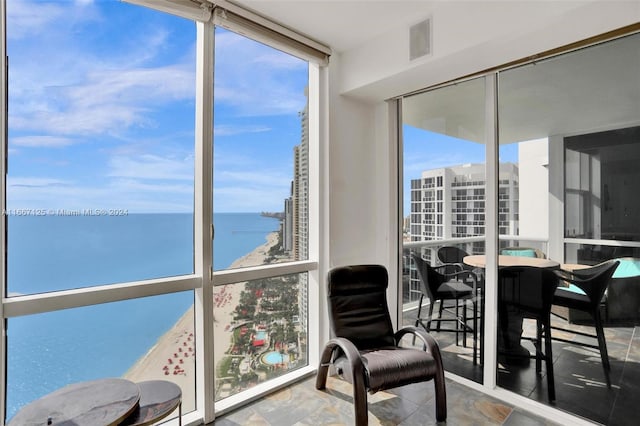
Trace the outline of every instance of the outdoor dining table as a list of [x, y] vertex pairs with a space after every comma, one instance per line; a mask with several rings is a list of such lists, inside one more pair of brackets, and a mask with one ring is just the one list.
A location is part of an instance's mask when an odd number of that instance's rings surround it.
[[[523, 317], [521, 313], [512, 309], [508, 311], [508, 328], [505, 334], [499, 333], [498, 338], [499, 352], [504, 354], [503, 361], [508, 364], [516, 364], [527, 365], [530, 359], [524, 358], [530, 354], [528, 350], [520, 344], [523, 331]], [[498, 267], [519, 266], [531, 266], [535, 267], [556, 269], [560, 267], [560, 263], [549, 259], [520, 256], [498, 255]], [[486, 255], [471, 255], [463, 257], [463, 263], [476, 268], [485, 268], [486, 264]]]
[[[531, 266], [545, 268], [559, 268], [560, 263], [549, 259], [529, 257], [520, 256], [498, 255], [498, 267], [515, 266]], [[486, 255], [471, 255], [463, 257], [463, 263], [474, 267], [485, 268], [486, 262]]]

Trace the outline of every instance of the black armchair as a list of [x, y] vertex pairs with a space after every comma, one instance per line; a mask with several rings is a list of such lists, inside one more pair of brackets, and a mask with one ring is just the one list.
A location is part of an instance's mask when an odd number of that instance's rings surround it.
[[[368, 419], [366, 392], [374, 393], [378, 391], [424, 381], [434, 380], [436, 400], [436, 416], [438, 421], [445, 421], [447, 414], [444, 372], [439, 348], [434, 338], [424, 331], [414, 327], [405, 327], [394, 333], [387, 305], [386, 292], [388, 284], [388, 273], [382, 265], [357, 265], [335, 268], [329, 272], [328, 287], [329, 317], [334, 338], [328, 341], [322, 353], [316, 381], [316, 389], [325, 389], [329, 365], [333, 365], [337, 374], [353, 385], [353, 395], [356, 425], [361, 426], [367, 425]], [[415, 336], [422, 341], [423, 350], [399, 346], [401, 338], [408, 334]]]
[[562, 270], [556, 271], [559, 278], [568, 283], [570, 287], [558, 287], [554, 296], [553, 304], [583, 311], [588, 313], [593, 317], [596, 335], [581, 332], [573, 330], [568, 330], [558, 327], [553, 328], [597, 339], [598, 346], [586, 343], [580, 343], [554, 336], [554, 340], [599, 349], [607, 386], [611, 388], [610, 373], [610, 366], [600, 310], [600, 306], [605, 296], [605, 291], [620, 261], [616, 260], [609, 260], [588, 268], [571, 271]]

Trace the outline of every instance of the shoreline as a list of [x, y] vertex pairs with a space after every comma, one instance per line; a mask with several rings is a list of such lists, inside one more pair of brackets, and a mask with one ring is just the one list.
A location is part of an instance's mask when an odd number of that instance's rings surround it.
[[[150, 380], [169, 380], [180, 386], [183, 396], [183, 413], [195, 410], [195, 349], [194, 308], [192, 304], [187, 310], [169, 330], [159, 337], [157, 342], [126, 371], [122, 377], [135, 382]], [[233, 329], [231, 325], [233, 318], [232, 314], [239, 300], [241, 292], [245, 290], [245, 282], [214, 287], [214, 334], [216, 338], [214, 342], [214, 351], [215, 369], [229, 348], [233, 334]], [[271, 247], [278, 243], [278, 231], [273, 231], [267, 235], [266, 242], [245, 255], [235, 260], [227, 269], [233, 269], [248, 266], [262, 265]]]

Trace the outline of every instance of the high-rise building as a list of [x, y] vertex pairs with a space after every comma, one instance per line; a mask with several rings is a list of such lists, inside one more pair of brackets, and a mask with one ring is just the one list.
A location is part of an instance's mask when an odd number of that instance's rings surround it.
[[[411, 209], [408, 232], [410, 241], [422, 241], [443, 240], [485, 235], [485, 164], [466, 164], [423, 171], [421, 178], [411, 180]], [[500, 235], [517, 234], [519, 225], [519, 180], [518, 165], [511, 163], [501, 163], [499, 167], [499, 192], [498, 225]], [[467, 243], [465, 250], [471, 254], [485, 253], [484, 241]], [[435, 263], [437, 246], [423, 249], [423, 257], [432, 263]], [[419, 294], [419, 286], [417, 281], [410, 283], [410, 291]]]
[[[308, 152], [309, 140], [308, 117], [308, 103], [299, 114], [301, 125], [301, 137], [300, 144], [294, 147], [293, 152], [294, 163], [290, 197], [285, 200], [285, 215], [283, 223], [283, 246], [285, 250], [291, 253], [291, 259], [302, 260], [308, 259], [308, 236], [309, 222], [308, 217], [309, 181]], [[301, 329], [306, 329], [307, 321], [307, 294], [308, 280], [306, 274], [302, 274], [299, 279], [299, 288], [298, 303], [300, 312], [299, 317]]]

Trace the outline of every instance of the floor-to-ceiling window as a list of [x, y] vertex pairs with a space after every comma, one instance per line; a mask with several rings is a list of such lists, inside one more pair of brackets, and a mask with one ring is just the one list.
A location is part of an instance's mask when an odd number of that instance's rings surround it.
[[[308, 104], [309, 66], [308, 62], [223, 28], [215, 27], [214, 155], [213, 170], [214, 267], [216, 271], [229, 271], [262, 265], [285, 265], [293, 261], [309, 260], [309, 121]], [[233, 281], [214, 287], [214, 315], [216, 400], [221, 400], [308, 364], [308, 273], [284, 274], [279, 268], [264, 272], [260, 279]]]
[[[6, 359], [6, 386], [2, 390], [5, 422], [30, 401], [71, 383], [105, 377], [123, 377], [137, 382], [152, 379], [171, 380], [182, 388], [182, 408], [188, 420], [214, 419], [214, 401], [224, 400], [223, 409], [309, 371], [317, 345], [317, 315], [308, 313], [317, 306], [318, 230], [318, 131], [319, 73], [326, 54], [302, 47], [294, 38], [278, 39], [275, 26], [261, 27], [234, 13], [219, 12], [221, 26], [238, 28], [244, 35], [214, 27], [205, 8], [195, 5], [190, 13], [178, 8], [175, 13], [198, 21], [118, 1], [78, 2], [2, 1], [0, 7], [7, 62], [6, 137], [2, 226], [6, 256], [2, 312], [7, 334], [1, 359]], [[279, 51], [267, 46], [277, 38]], [[262, 44], [247, 38], [256, 32]]]
[[[526, 245], [542, 250], [542, 255], [560, 263], [563, 268], [587, 267], [610, 259], [621, 261], [600, 304], [609, 359], [611, 386], [607, 385], [597, 340], [579, 335], [579, 331], [594, 334], [594, 322], [591, 316], [580, 310], [554, 307], [552, 321], [569, 332], [554, 330], [552, 335], [571, 342], [553, 342], [556, 407], [603, 424], [626, 424], [635, 396], [635, 385], [640, 369], [638, 365], [639, 348], [634, 340], [640, 318], [640, 294], [635, 287], [640, 284], [640, 267], [637, 187], [640, 181], [636, 166], [640, 157], [639, 127], [640, 123], [640, 36], [636, 34], [500, 72], [498, 78], [500, 157], [513, 153], [519, 168], [518, 221], [519, 235], [532, 238]], [[544, 368], [541, 376], [535, 377], [532, 367], [501, 365], [498, 371], [498, 385], [525, 396], [548, 403]], [[593, 344], [596, 348], [572, 345], [571, 341]], [[532, 333], [531, 325], [525, 321], [524, 332]]]
[[[173, 381], [183, 388], [185, 413], [195, 409], [194, 389], [193, 336], [178, 335], [176, 323], [193, 329], [192, 290], [90, 306], [58, 305], [54, 297], [66, 291], [93, 290], [106, 285], [129, 282], [171, 281], [170, 277], [189, 276], [194, 273], [193, 226], [194, 168], [195, 26], [192, 21], [137, 6], [115, 2], [50, 2], [8, 1], [7, 5], [8, 105], [8, 128], [5, 221], [7, 235], [5, 296], [14, 303], [12, 309], [21, 311], [20, 301], [38, 303], [37, 314], [12, 316], [7, 321], [6, 418], [11, 418], [21, 406], [68, 383], [114, 376], [141, 380], [159, 378]], [[180, 348], [180, 359], [172, 357]]]
[[[551, 306], [552, 326], [565, 329], [551, 331], [555, 401], [549, 401], [547, 370], [543, 361], [540, 373], [536, 373], [536, 363], [521, 356], [536, 353], [536, 348], [526, 339], [536, 336], [536, 322], [519, 314], [509, 319], [512, 326], [518, 319], [518, 327], [500, 329], [518, 340], [518, 351], [508, 352], [497, 331], [497, 344], [486, 347], [487, 353], [498, 354], [496, 365], [484, 365], [485, 379], [495, 374], [497, 385], [530, 400], [603, 424], [629, 424], [637, 391], [639, 348], [637, 342], [639, 303], [640, 267], [637, 219], [638, 201], [634, 191], [640, 182], [635, 165], [639, 159], [640, 91], [640, 35], [634, 34], [606, 42], [594, 43], [544, 59], [488, 73], [485, 81], [496, 81], [496, 89], [481, 94], [480, 105], [496, 105], [496, 115], [488, 114], [481, 119], [496, 141], [497, 156], [487, 156], [487, 181], [495, 183], [495, 199], [487, 199], [486, 203], [496, 203], [495, 235], [485, 235], [498, 242], [494, 255], [499, 269], [515, 260], [505, 257], [536, 258], [525, 262], [576, 271], [613, 258], [620, 262], [604, 297], [596, 302], [604, 321], [604, 333], [611, 367], [605, 371], [597, 340], [578, 333], [595, 334], [594, 321], [588, 313], [558, 305]], [[440, 199], [437, 193], [438, 181], [424, 171], [422, 176], [408, 179], [415, 159], [428, 158], [434, 161], [442, 158], [440, 148], [428, 145], [426, 137], [418, 152], [414, 146], [414, 130], [408, 124], [444, 134], [473, 134], [468, 122], [461, 119], [478, 110], [475, 102], [467, 96], [450, 99], [436, 96], [465, 89], [470, 83], [466, 80], [403, 98], [403, 152], [405, 224], [404, 251], [421, 249], [423, 258], [438, 266], [438, 259], [422, 247], [439, 238], [437, 216], [430, 223], [431, 215], [438, 214], [438, 202], [446, 212], [446, 196]], [[410, 303], [424, 292], [410, 284], [418, 281], [412, 261], [405, 262], [405, 322], [412, 322]], [[469, 377], [464, 370], [456, 370], [464, 350], [441, 339], [441, 332], [432, 328], [444, 352], [455, 350], [456, 358], [449, 362], [449, 370], [463, 377]], [[414, 109], [413, 99], [422, 96], [432, 101], [419, 106], [424, 115], [419, 123], [410, 119]], [[462, 123], [451, 126], [442, 113], [450, 109]], [[487, 321], [501, 327], [497, 312], [487, 312]], [[581, 297], [580, 291], [561, 280], [559, 285]], [[498, 288], [497, 278], [484, 282], [485, 289]], [[464, 147], [464, 155], [472, 155], [473, 149]], [[496, 291], [496, 302], [500, 302], [500, 292]], [[442, 315], [435, 309], [432, 318]], [[612, 386], [607, 386], [606, 371]]]
[[[419, 274], [412, 255], [420, 256], [434, 268], [447, 263], [461, 263], [459, 256], [484, 253], [485, 217], [485, 78], [480, 78], [406, 97], [402, 102], [403, 162], [403, 247], [403, 323], [414, 325], [421, 325], [432, 330], [439, 330], [436, 335], [443, 353], [447, 370], [482, 383], [482, 368], [480, 358], [481, 342], [482, 274], [475, 275], [476, 281], [468, 277], [458, 276], [464, 289], [460, 293], [459, 306], [440, 311], [441, 307], [456, 305], [456, 299], [450, 294], [444, 299], [429, 291], [425, 276]], [[429, 314], [435, 305], [433, 318], [447, 318], [442, 324], [429, 323]], [[456, 267], [437, 270], [442, 273], [458, 272]], [[476, 350], [474, 358], [474, 338]]]

